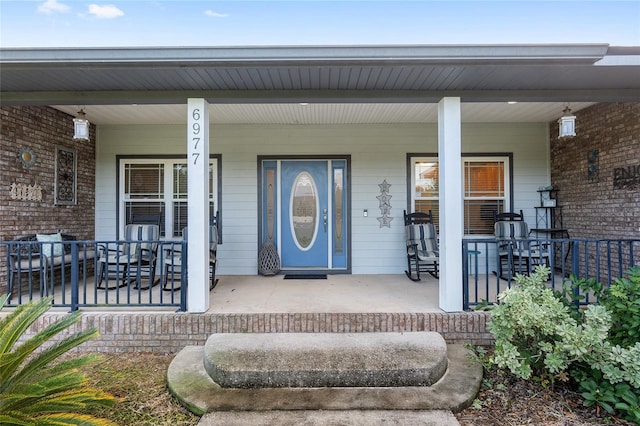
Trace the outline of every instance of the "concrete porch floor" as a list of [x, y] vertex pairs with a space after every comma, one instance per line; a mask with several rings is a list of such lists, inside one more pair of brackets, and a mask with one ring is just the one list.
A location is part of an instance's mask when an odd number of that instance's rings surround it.
[[[439, 281], [426, 273], [419, 282], [412, 281], [403, 274], [371, 275], [357, 275], [347, 274], [327, 275], [327, 279], [285, 279], [283, 274], [272, 276], [248, 275], [218, 275], [218, 285], [209, 292], [210, 302], [208, 314], [311, 313], [443, 313], [439, 306]], [[131, 285], [108, 290], [95, 288], [93, 277], [89, 277], [80, 287], [80, 302], [84, 311], [141, 310], [145, 312], [175, 312], [180, 300], [180, 291], [164, 291], [160, 283], [150, 289], [140, 290]], [[509, 283], [494, 276], [481, 274], [469, 277], [469, 300], [473, 303], [478, 293], [478, 301], [486, 299], [495, 301], [498, 293], [508, 287]], [[71, 287], [68, 282], [65, 286], [56, 286], [53, 293], [55, 310], [65, 310], [72, 300]], [[556, 274], [554, 280], [546, 284], [557, 289], [562, 285], [563, 278]], [[17, 296], [12, 299], [14, 304], [26, 303], [29, 294], [23, 291], [21, 299]], [[34, 291], [33, 296], [36, 300], [40, 296]], [[456, 285], [462, 286], [461, 278]], [[157, 306], [149, 306], [152, 301]], [[164, 308], [158, 305], [165, 302]], [[180, 286], [177, 280], [174, 285]]]
[[404, 275], [341, 275], [327, 275], [327, 279], [293, 279], [285, 280], [283, 275], [269, 276], [220, 276], [218, 284], [210, 293], [210, 304], [209, 313], [363, 313], [415, 312], [443, 312], [438, 307], [438, 280], [430, 276], [424, 276], [420, 282], [413, 282]]
[[[218, 275], [218, 285], [209, 293], [210, 301], [209, 314], [301, 313], [421, 313], [444, 312], [438, 308], [439, 281], [426, 273], [419, 282], [410, 281], [404, 274], [376, 275], [361, 275], [340, 274], [328, 275], [326, 279], [284, 279], [284, 275], [267, 276], [253, 275]], [[164, 291], [160, 283], [149, 289], [141, 290], [127, 286], [106, 290], [96, 288], [93, 277], [89, 277], [81, 286], [80, 303], [94, 305], [81, 307], [82, 311], [111, 311], [121, 303], [127, 305], [126, 310], [143, 310], [147, 312], [175, 312], [176, 306], [147, 306], [149, 302], [179, 303], [180, 291]], [[63, 286], [56, 286], [53, 293], [55, 304], [62, 305], [68, 304], [72, 301], [71, 285], [67, 283]], [[29, 295], [24, 290], [20, 299], [17, 295], [13, 299], [14, 304], [27, 303]], [[53, 309], [62, 312], [68, 308], [60, 306]], [[33, 298], [38, 299], [40, 294], [34, 289]]]

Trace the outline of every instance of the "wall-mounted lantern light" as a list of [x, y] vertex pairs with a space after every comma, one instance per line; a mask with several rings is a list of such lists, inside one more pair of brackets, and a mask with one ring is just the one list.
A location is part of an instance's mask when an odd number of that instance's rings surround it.
[[570, 108], [567, 105], [563, 111], [563, 114], [558, 121], [559, 125], [559, 138], [567, 137], [571, 137], [576, 136], [575, 129], [575, 122], [576, 116], [573, 115]]
[[78, 140], [89, 140], [89, 128], [90, 122], [86, 119], [86, 115], [82, 108], [77, 112], [77, 117], [73, 119], [74, 125], [74, 134], [73, 139]]

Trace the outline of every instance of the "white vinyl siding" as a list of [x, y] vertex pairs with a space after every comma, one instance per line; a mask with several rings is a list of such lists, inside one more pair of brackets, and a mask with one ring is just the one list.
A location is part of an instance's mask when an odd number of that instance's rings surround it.
[[[258, 183], [257, 160], [258, 155], [351, 155], [351, 248], [351, 268], [353, 274], [402, 274], [406, 266], [406, 258], [402, 212], [407, 208], [406, 153], [437, 152], [437, 124], [321, 125], [216, 125], [212, 119], [210, 148], [211, 154], [222, 154], [221, 170], [224, 243], [218, 250], [220, 275], [257, 275], [258, 234], [257, 187]], [[497, 124], [462, 124], [462, 151], [468, 153], [513, 152], [514, 209], [523, 209], [528, 220], [533, 221], [538, 187], [549, 184], [548, 140], [547, 123]], [[186, 151], [186, 127], [182, 125], [150, 126], [99, 126], [96, 148], [96, 239], [115, 237], [116, 173], [116, 155], [134, 155], [149, 154], [184, 155]], [[381, 227], [377, 218], [381, 216], [378, 202], [379, 186], [385, 179], [390, 184], [392, 227]], [[368, 216], [362, 214], [366, 208]]]

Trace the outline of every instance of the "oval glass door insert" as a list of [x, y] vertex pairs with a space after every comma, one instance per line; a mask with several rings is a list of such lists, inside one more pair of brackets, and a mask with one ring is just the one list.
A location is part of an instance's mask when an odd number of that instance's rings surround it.
[[318, 201], [316, 185], [314, 179], [308, 172], [301, 172], [294, 181], [291, 193], [290, 206], [290, 224], [294, 240], [299, 249], [306, 250], [313, 246], [317, 233], [318, 225]]

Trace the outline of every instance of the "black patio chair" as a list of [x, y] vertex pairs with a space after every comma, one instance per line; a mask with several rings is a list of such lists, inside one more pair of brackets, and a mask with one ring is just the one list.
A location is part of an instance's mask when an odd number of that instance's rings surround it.
[[406, 214], [406, 210], [403, 211], [404, 217], [404, 225], [406, 226], [412, 224], [424, 224], [433, 223], [433, 217], [431, 209], [428, 213], [421, 212], [407, 213]]
[[432, 222], [432, 212], [426, 213], [417, 212], [408, 214], [404, 210], [404, 217], [407, 255], [408, 268], [405, 272], [408, 278], [414, 281], [421, 281], [420, 273], [425, 272], [431, 274], [434, 278], [439, 278], [439, 255], [437, 235], [435, 226]]
[[497, 245], [498, 255], [498, 269], [497, 273], [498, 277], [507, 280], [516, 273], [521, 273], [526, 274], [530, 273], [533, 266], [543, 263], [549, 265], [549, 253], [547, 245], [530, 240], [528, 224], [523, 220], [523, 214], [521, 209], [519, 213], [510, 212], [506, 212], [495, 214], [494, 233], [495, 237], [498, 241]]
[[[162, 282], [163, 280], [163, 290], [168, 291], [175, 291], [180, 289], [181, 285], [175, 287], [174, 283], [176, 275], [181, 275], [183, 262], [187, 260], [183, 255], [182, 250], [180, 245], [173, 245], [167, 249], [164, 258], [164, 264]], [[217, 260], [217, 248], [219, 239], [218, 214], [216, 211], [216, 215], [211, 218], [211, 224], [209, 229], [210, 243], [209, 263], [210, 281], [210, 291], [217, 285], [218, 279], [216, 278]], [[185, 241], [187, 240], [188, 226], [182, 229], [182, 236]], [[170, 275], [173, 278], [169, 280]]]
[[[125, 241], [112, 248], [107, 245], [100, 245], [98, 281], [97, 287], [101, 289], [113, 289], [127, 285], [131, 282], [135, 282], [136, 288], [147, 289], [158, 282], [155, 278], [155, 274], [159, 241], [159, 226], [152, 224], [130, 224], [125, 227]], [[116, 286], [108, 287], [108, 281], [114, 277], [117, 281]], [[148, 278], [148, 286], [142, 286], [142, 277]]]

